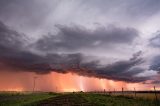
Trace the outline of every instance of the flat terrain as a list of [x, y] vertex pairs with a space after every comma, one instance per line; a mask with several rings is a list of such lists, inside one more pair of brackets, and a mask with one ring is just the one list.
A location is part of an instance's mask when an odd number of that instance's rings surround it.
[[38, 104], [38, 106], [160, 106], [158, 105], [160, 101], [157, 102], [153, 100], [136, 99], [129, 97], [117, 96], [113, 96], [101, 94], [66, 94], [62, 95], [48, 99], [49, 100], [45, 100]]
[[[135, 98], [128, 96], [110, 95], [104, 94], [86, 93], [65, 93], [61, 94], [49, 93], [40, 93], [42, 92], [36, 93], [8, 93], [4, 92], [6, 93], [0, 93], [0, 106], [160, 106], [160, 100], [154, 101], [156, 100], [152, 98], [152, 99]], [[145, 95], [144, 93], [143, 95]]]
[[0, 106], [23, 106], [33, 104], [36, 102], [44, 100], [49, 98], [54, 97], [57, 95], [53, 93], [45, 93], [39, 92], [39, 93], [23, 92], [0, 92]]

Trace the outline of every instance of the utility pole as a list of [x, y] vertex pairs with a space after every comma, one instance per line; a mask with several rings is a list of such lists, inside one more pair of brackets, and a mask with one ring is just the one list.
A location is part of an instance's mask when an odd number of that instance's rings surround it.
[[136, 89], [134, 87], [134, 91], [135, 97], [136, 99]]
[[122, 94], [124, 97], [124, 88], [122, 86]]
[[56, 94], [57, 92], [57, 85], [56, 87]]
[[155, 96], [156, 106], [158, 102], [158, 101], [156, 89], [155, 85], [154, 88]]
[[33, 92], [35, 91], [36, 83], [36, 79], [39, 77], [33, 77]]

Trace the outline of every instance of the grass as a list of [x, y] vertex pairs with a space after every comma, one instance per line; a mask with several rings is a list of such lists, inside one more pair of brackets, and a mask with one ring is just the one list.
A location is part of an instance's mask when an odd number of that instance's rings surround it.
[[56, 94], [50, 93], [41, 93], [43, 92], [39, 93], [23, 92], [1, 92], [0, 95], [0, 106], [24, 106], [32, 104], [36, 102], [40, 101], [56, 96]]
[[[60, 94], [50, 93], [46, 93], [38, 92], [40, 93], [22, 92], [1, 92], [0, 95], [0, 106], [39, 106], [49, 105], [49, 106], [54, 104], [54, 106], [58, 105], [61, 106], [65, 104], [66, 105], [71, 106], [75, 105], [92, 106], [160, 106], [160, 101], [158, 102], [155, 101], [152, 94], [140, 94], [142, 96], [142, 95], [145, 96], [152, 98], [153, 99], [139, 98], [134, 98], [128, 95], [123, 96], [117, 95], [108, 95], [104, 94], [88, 93], [68, 93]], [[137, 96], [140, 95], [138, 94], [137, 95]]]
[[156, 106], [156, 102], [152, 100], [139, 99], [135, 99], [131, 97], [117, 96], [113, 96], [101, 94], [87, 94], [87, 97], [85, 94], [84, 96], [88, 101], [95, 104], [95, 106]]
[[[130, 93], [127, 92], [123, 94], [125, 97], [130, 97], [140, 99], [151, 100], [155, 100], [155, 93], [136, 93], [136, 97], [134, 92], [128, 92]], [[111, 93], [112, 96], [118, 96], [122, 95], [122, 93]], [[160, 100], [160, 94], [158, 91], [157, 94], [156, 94], [158, 99]]]
[[[149, 100], [155, 100], [155, 94], [153, 93], [137, 93], [136, 95], [136, 98], [146, 99]], [[128, 94], [125, 96], [134, 97], [135, 97], [135, 96], [132, 92], [132, 94]], [[160, 101], [160, 94], [157, 94], [157, 97]]]

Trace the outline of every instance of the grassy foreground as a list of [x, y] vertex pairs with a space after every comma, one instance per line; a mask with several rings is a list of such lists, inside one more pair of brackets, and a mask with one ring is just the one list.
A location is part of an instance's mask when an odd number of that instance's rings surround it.
[[115, 96], [106, 95], [104, 94], [86, 93], [68, 93], [64, 94], [46, 93], [15, 93], [11, 92], [13, 93], [0, 93], [0, 106], [47, 106], [69, 106], [160, 106], [160, 101], [148, 100], [140, 98], [138, 98], [134, 99], [133, 97]]
[[39, 93], [23, 92], [0, 92], [0, 106], [24, 106], [28, 105], [28, 106], [30, 105], [46, 99], [57, 96], [57, 94], [51, 93], [45, 93], [39, 92]]
[[64, 104], [68, 106], [160, 106], [160, 101], [156, 102], [153, 100], [138, 99], [130, 98], [132, 97], [117, 96], [113, 96], [101, 94], [85, 93], [80, 93], [82, 94], [78, 93], [80, 94], [68, 94], [62, 95], [52, 98], [49, 99], [42, 102], [36, 105], [41, 106], [46, 106], [44, 105], [51, 106], [63, 106]]
[[99, 94], [89, 94], [86, 96], [84, 95], [85, 98], [89, 101], [95, 104], [95, 106], [156, 106], [159, 104], [153, 100], [137, 99], [135, 99], [131, 97], [118, 96], [114, 96]]

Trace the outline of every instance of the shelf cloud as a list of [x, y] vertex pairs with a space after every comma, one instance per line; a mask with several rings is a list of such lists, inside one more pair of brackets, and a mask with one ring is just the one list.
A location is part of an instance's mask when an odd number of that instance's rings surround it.
[[[66, 73], [75, 73], [82, 76], [111, 79], [116, 81], [135, 82], [144, 82], [149, 81], [156, 82], [157, 77], [160, 73], [160, 56], [159, 52], [160, 48], [160, 35], [159, 31], [160, 25], [158, 25], [160, 13], [160, 0], [119, 0], [113, 1], [105, 0], [107, 1], [97, 0], [64, 0], [66, 1], [50, 0], [1, 0], [0, 3], [0, 71], [7, 69], [14, 72], [34, 72], [37, 74], [47, 74], [51, 72]], [[151, 77], [145, 74], [147, 73], [153, 73]]]

